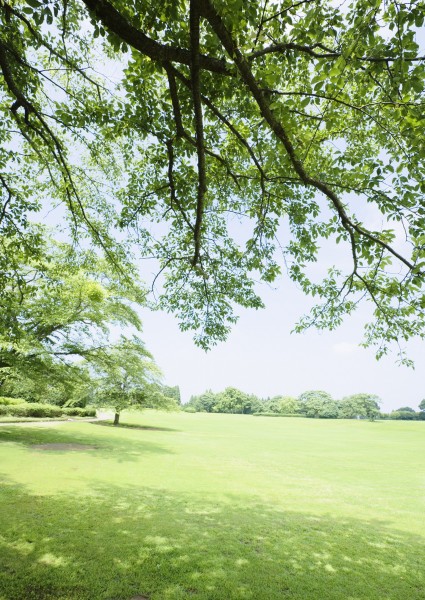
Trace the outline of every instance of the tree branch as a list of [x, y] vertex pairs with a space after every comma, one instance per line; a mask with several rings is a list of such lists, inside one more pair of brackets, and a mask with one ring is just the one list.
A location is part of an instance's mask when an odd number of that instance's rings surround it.
[[[117, 10], [106, 0], [82, 0], [86, 6], [96, 17], [101, 22], [103, 26], [117, 35], [125, 42], [153, 60], [157, 62], [176, 62], [190, 66], [192, 62], [191, 55], [191, 51], [184, 48], [176, 47], [171, 47], [160, 43], [150, 38], [124, 18], [122, 14]], [[232, 70], [226, 61], [203, 55], [199, 55], [199, 62], [200, 68], [225, 75], [232, 75]]]
[[195, 267], [200, 258], [201, 232], [204, 211], [205, 195], [207, 187], [206, 182], [206, 172], [204, 144], [203, 118], [200, 87], [200, 57], [199, 53], [200, 37], [200, 16], [197, 0], [190, 0], [190, 29], [191, 51], [191, 78], [194, 109], [196, 139], [198, 175], [197, 201], [196, 218], [194, 232], [195, 249], [192, 263]]
[[294, 147], [283, 125], [275, 116], [270, 107], [269, 103], [255, 79], [248, 62], [240, 51], [219, 15], [209, 0], [201, 0], [202, 14], [207, 20], [228, 53], [233, 59], [243, 80], [256, 101], [262, 115], [276, 136], [282, 143], [291, 161], [293, 168], [305, 185], [313, 186], [329, 198], [335, 208], [343, 226], [347, 231], [353, 229], [363, 236], [384, 248], [403, 263], [412, 271], [415, 265], [406, 259], [385, 242], [364, 229], [350, 219], [341, 200], [327, 184], [309, 175], [306, 171], [302, 162], [296, 154]]

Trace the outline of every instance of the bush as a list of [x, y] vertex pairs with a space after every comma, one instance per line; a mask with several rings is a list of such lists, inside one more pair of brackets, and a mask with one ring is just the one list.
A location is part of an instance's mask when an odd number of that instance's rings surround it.
[[26, 404], [12, 405], [6, 408], [8, 408], [7, 414], [12, 416], [21, 417], [29, 417], [40, 418], [44, 417], [49, 418], [62, 416], [63, 412], [61, 408], [53, 405], [44, 404], [40, 404], [32, 403], [34, 404], [24, 403]]
[[191, 413], [196, 413], [197, 411], [193, 406], [189, 406], [185, 407], [183, 405], [182, 409], [184, 412]]
[[252, 416], [256, 416], [277, 417], [291, 417], [289, 418], [298, 417], [303, 417], [306, 415], [290, 413], [289, 414], [269, 412], [255, 412], [257, 413], [252, 413]]
[[96, 417], [96, 409], [94, 408], [89, 408], [87, 407], [82, 409], [82, 415], [80, 416], [89, 417]]
[[95, 417], [96, 415], [96, 409], [94, 408], [85, 408], [74, 406], [73, 407], [69, 407], [63, 408], [62, 409], [63, 414], [70, 416], [89, 417]]
[[14, 398], [10, 397], [0, 396], [0, 406], [8, 406], [13, 405], [22, 404], [26, 402], [25, 399], [21, 398]]
[[87, 408], [73, 407], [65, 408], [50, 404], [30, 403], [26, 403], [21, 400], [19, 404], [0, 404], [0, 416], [5, 415], [17, 417], [48, 418], [56, 418], [65, 416], [94, 417], [96, 416], [96, 408]]

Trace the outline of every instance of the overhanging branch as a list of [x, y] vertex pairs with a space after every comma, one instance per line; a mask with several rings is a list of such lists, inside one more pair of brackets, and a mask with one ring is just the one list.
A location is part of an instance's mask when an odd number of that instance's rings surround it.
[[282, 143], [290, 159], [293, 168], [304, 184], [314, 187], [330, 199], [339, 217], [344, 228], [350, 233], [353, 229], [362, 236], [367, 238], [382, 247], [413, 271], [414, 265], [395, 250], [388, 244], [352, 221], [348, 215], [342, 201], [328, 185], [308, 174], [297, 154], [287, 132], [272, 110], [268, 101], [255, 79], [248, 62], [239, 49], [217, 11], [209, 0], [201, 0], [202, 13], [234, 62], [243, 80], [257, 103], [262, 116], [276, 136]]

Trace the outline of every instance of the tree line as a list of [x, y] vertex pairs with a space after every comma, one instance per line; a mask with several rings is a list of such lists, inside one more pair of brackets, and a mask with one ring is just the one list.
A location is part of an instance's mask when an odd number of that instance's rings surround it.
[[248, 394], [233, 387], [228, 387], [224, 391], [216, 393], [209, 390], [197, 396], [192, 396], [188, 402], [182, 408], [187, 412], [198, 412], [244, 414], [271, 416], [302, 416], [310, 418], [343, 419], [376, 419], [425, 420], [425, 399], [421, 401], [418, 413], [410, 407], [401, 407], [390, 413], [384, 413], [380, 411], [380, 398], [376, 395], [365, 393], [357, 393], [335, 401], [329, 393], [320, 390], [306, 391], [296, 398], [291, 396], [278, 396], [263, 399], [252, 394]]

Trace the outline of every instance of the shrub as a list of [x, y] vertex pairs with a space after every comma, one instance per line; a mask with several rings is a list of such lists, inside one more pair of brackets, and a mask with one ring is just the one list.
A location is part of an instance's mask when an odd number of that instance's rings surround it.
[[31, 417], [40, 418], [44, 417], [49, 418], [62, 416], [63, 412], [61, 408], [53, 405], [31, 403], [33, 404], [26, 403], [17, 405], [9, 406], [8, 414], [12, 416], [23, 417]]
[[185, 407], [183, 406], [182, 410], [185, 412], [190, 413], [196, 413], [197, 411], [193, 406], [189, 406]]
[[7, 410], [1, 414], [7, 414], [11, 416], [22, 417], [31, 417], [40, 418], [45, 417], [49, 418], [54, 417], [60, 417], [62, 414], [62, 408], [51, 405], [43, 404], [37, 404], [21, 403], [23, 404], [11, 405], [4, 407]]
[[95, 417], [96, 415], [96, 409], [94, 408], [85, 408], [74, 406], [70, 407], [62, 408], [62, 409], [63, 414], [70, 416], [89, 417]]
[[21, 398], [14, 398], [10, 397], [0, 396], [0, 406], [7, 406], [20, 404], [25, 403], [25, 399]]
[[35, 403], [27, 403], [22, 401], [18, 404], [0, 404], [0, 416], [5, 415], [17, 417], [48, 418], [56, 418], [64, 416], [95, 417], [96, 415], [96, 408], [86, 408], [74, 407], [64, 408], [56, 405]]
[[89, 417], [96, 417], [96, 409], [94, 408], [85, 407], [87, 408], [82, 408], [82, 415], [80, 416]]
[[277, 417], [288, 417], [292, 418], [295, 417], [303, 417], [306, 415], [300, 414], [289, 413], [287, 414], [282, 413], [266, 412], [255, 412], [257, 413], [252, 413], [252, 416], [256, 416]]

